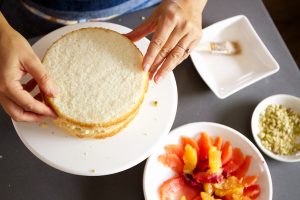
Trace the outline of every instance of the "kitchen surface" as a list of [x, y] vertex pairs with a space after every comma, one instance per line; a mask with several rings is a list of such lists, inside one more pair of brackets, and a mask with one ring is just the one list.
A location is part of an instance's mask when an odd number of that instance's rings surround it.
[[[197, 122], [214, 122], [226, 125], [240, 132], [255, 144], [251, 129], [251, 116], [258, 103], [267, 97], [277, 94], [288, 94], [300, 98], [300, 72], [298, 67], [271, 18], [266, 8], [261, 0], [229, 0], [225, 2], [221, 0], [209, 0], [203, 15], [203, 24], [204, 28], [216, 22], [238, 15], [245, 15], [249, 20], [260, 38], [280, 66], [279, 71], [250, 85], [223, 99], [219, 99], [210, 89], [199, 75], [190, 57], [179, 65], [174, 71], [178, 94], [178, 103], [176, 116], [172, 129], [188, 123]], [[10, 119], [3, 110], [0, 110], [0, 199], [7, 200], [42, 200], [61, 200], [70, 199], [74, 200], [93, 199], [104, 199], [108, 200], [123, 199], [133, 200], [144, 199], [143, 190], [143, 174], [145, 161], [127, 170], [111, 175], [90, 177], [73, 175], [60, 171], [49, 166], [37, 158], [27, 149], [18, 136]], [[300, 162], [290, 163], [281, 162], [273, 159], [262, 153], [270, 170], [273, 188], [273, 200], [287, 199], [292, 200], [299, 200], [300, 193], [297, 187], [300, 177]], [[13, 25], [18, 26], [32, 45], [45, 34], [60, 26], [53, 24], [43, 27], [43, 20], [36, 22], [42, 26], [39, 32], [39, 25], [19, 24], [15, 21]], [[122, 16], [108, 21], [131, 28], [135, 27], [151, 14], [153, 7]], [[18, 13], [21, 18], [23, 13]], [[12, 16], [12, 12], [6, 14]], [[16, 6], [16, 10], [21, 8]]]

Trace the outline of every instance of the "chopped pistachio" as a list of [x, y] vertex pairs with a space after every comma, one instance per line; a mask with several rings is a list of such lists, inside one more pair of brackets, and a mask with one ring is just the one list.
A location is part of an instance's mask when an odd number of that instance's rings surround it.
[[261, 113], [259, 121], [260, 129], [260, 133], [257, 135], [260, 139], [263, 146], [267, 149], [271, 151], [276, 154], [283, 155], [291, 155], [297, 153], [300, 149], [300, 143], [297, 141], [300, 136], [300, 115], [291, 109], [287, 108], [282, 105], [269, 105], [266, 110]]
[[158, 105], [158, 101], [154, 101], [153, 104], [156, 108]]

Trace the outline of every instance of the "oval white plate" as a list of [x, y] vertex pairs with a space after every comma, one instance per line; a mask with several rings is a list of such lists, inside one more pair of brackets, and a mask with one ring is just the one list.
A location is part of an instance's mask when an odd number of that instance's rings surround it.
[[300, 113], [300, 99], [294, 96], [282, 94], [277, 94], [279, 95], [274, 95], [267, 98], [261, 101], [257, 106], [254, 111], [252, 115], [251, 125], [253, 137], [254, 137], [255, 141], [259, 147], [264, 153], [270, 157], [279, 161], [288, 162], [299, 162], [300, 160], [300, 153], [293, 155], [287, 156], [277, 155], [272, 152], [268, 150], [262, 145], [260, 140], [258, 137], [259, 131], [260, 133], [259, 122], [259, 118], [261, 113], [266, 109], [268, 105], [273, 104], [280, 104], [295, 111], [295, 112]]
[[147, 161], [144, 172], [143, 185], [144, 195], [146, 200], [159, 200], [158, 188], [164, 181], [170, 178], [175, 175], [173, 171], [169, 168], [160, 163], [157, 159], [159, 155], [165, 153], [164, 147], [169, 144], [179, 144], [181, 136], [186, 136], [198, 139], [201, 131], [207, 132], [209, 136], [215, 137], [220, 136], [225, 140], [230, 141], [233, 147], [239, 147], [245, 155], [249, 155], [252, 156], [252, 160], [251, 165], [247, 174], [252, 175], [259, 175], [258, 182], [261, 187], [261, 194], [257, 200], [272, 200], [272, 195], [273, 193], [271, 176], [267, 165], [263, 157], [256, 147], [252, 144], [250, 140], [243, 135], [237, 131], [229, 127], [220, 124], [208, 122], [198, 122], [185, 125], [175, 129], [168, 135]]
[[[156, 85], [150, 83], [147, 94], [136, 118], [130, 123], [128, 127], [116, 135], [109, 138], [100, 140], [94, 139], [81, 139], [67, 135], [60, 129], [47, 120], [48, 128], [42, 128], [36, 123], [27, 123], [13, 122], [16, 130], [19, 136], [28, 149], [41, 160], [53, 167], [66, 172], [74, 174], [92, 176], [113, 174], [127, 169], [136, 165], [148, 157], [155, 146], [161, 138], [169, 132], [174, 121], [177, 107], [177, 91], [176, 82], [173, 73], [170, 73], [160, 84]], [[50, 45], [64, 34], [77, 29], [87, 27], [102, 27], [114, 30], [121, 33], [128, 33], [130, 29], [120, 25], [110, 23], [98, 22], [91, 22], [68, 26], [58, 29], [48, 34], [33, 45], [33, 49], [41, 59], [45, 52]], [[150, 41], [145, 38], [136, 43], [137, 47], [144, 53], [145, 53]], [[158, 101], [158, 107], [153, 106], [153, 101]]]

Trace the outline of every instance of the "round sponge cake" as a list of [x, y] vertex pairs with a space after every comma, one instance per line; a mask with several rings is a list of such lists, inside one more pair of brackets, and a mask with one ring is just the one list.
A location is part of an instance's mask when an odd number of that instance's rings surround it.
[[139, 108], [142, 102], [148, 86], [148, 74], [141, 69], [143, 56], [137, 47], [128, 39], [124, 36], [116, 32], [110, 30], [99, 28], [84, 28], [68, 33], [55, 42], [47, 51], [42, 61], [49, 74], [56, 84], [59, 90], [59, 94], [54, 98], [45, 98], [45, 100], [57, 113], [58, 117], [71, 124], [85, 128], [108, 128], [112, 126], [119, 127], [129, 121], [135, 114]]

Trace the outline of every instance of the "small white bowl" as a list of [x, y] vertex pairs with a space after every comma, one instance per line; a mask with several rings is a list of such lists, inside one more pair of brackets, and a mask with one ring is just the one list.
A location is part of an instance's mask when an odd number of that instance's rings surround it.
[[298, 113], [300, 113], [300, 99], [297, 97], [289, 95], [283, 94], [277, 94], [279, 95], [274, 95], [267, 98], [263, 100], [258, 104], [253, 113], [251, 123], [252, 133], [256, 143], [263, 152], [270, 157], [276, 160], [284, 162], [299, 162], [300, 160], [300, 153], [299, 153], [295, 155], [286, 156], [281, 155], [277, 155], [272, 152], [268, 150], [262, 145], [261, 141], [258, 136], [259, 132], [260, 132], [259, 123], [259, 118], [261, 113], [266, 109], [268, 105], [273, 104], [279, 104], [291, 109]]
[[200, 75], [213, 92], [220, 98], [223, 99], [247, 86], [272, 74], [273, 74], [279, 70], [279, 65], [273, 57], [255, 31], [249, 20], [243, 15], [232, 17], [216, 23], [204, 29], [201, 43], [209, 42], [238, 41], [241, 46], [241, 53], [238, 55], [231, 56], [203, 53], [196, 50], [191, 52], [191, 57], [196, 69]]
[[252, 175], [258, 175], [258, 183], [261, 188], [261, 193], [257, 200], [272, 200], [273, 189], [271, 177], [269, 169], [262, 155], [253, 143], [247, 138], [242, 134], [235, 130], [229, 127], [220, 124], [208, 122], [197, 122], [182, 126], [171, 131], [169, 135], [164, 138], [156, 149], [151, 155], [148, 159], [144, 171], [143, 181], [143, 185], [144, 195], [146, 200], [160, 200], [159, 196], [158, 189], [163, 182], [170, 178], [174, 176], [175, 174], [170, 168], [165, 166], [161, 163], [157, 159], [159, 155], [165, 153], [164, 147], [169, 144], [179, 144], [181, 136], [185, 136], [193, 138], [198, 139], [202, 131], [206, 132], [209, 136], [213, 137], [220, 136], [226, 141], [230, 141], [233, 147], [239, 147], [245, 155], [249, 155], [252, 156], [252, 161], [249, 170], [247, 174]]

